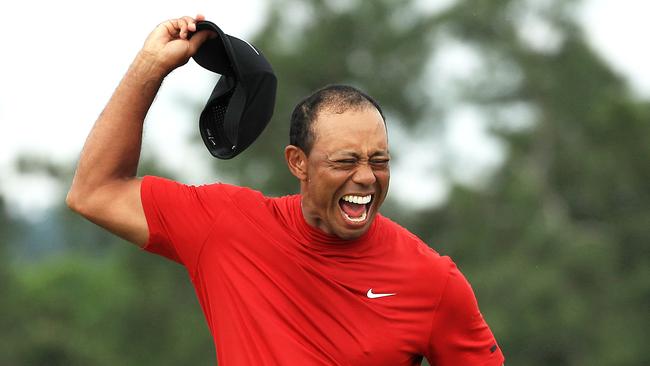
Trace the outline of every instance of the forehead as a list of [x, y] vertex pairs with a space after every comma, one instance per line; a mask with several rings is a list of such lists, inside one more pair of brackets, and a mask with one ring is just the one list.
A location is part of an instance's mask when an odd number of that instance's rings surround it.
[[314, 138], [313, 149], [330, 154], [337, 152], [349, 151], [360, 154], [364, 153], [387, 152], [388, 146], [386, 128], [382, 117], [378, 110], [371, 106], [357, 108], [352, 108], [340, 113], [324, 110], [319, 113], [312, 127]]

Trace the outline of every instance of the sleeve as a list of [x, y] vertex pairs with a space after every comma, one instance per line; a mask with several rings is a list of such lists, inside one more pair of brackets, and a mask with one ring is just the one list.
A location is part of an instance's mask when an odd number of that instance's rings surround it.
[[202, 246], [217, 219], [216, 215], [227, 205], [232, 205], [232, 200], [219, 188], [220, 184], [201, 186], [190, 186], [162, 178], [150, 176], [145, 176], [142, 182], [141, 189], [141, 199], [149, 231], [149, 239], [142, 249], [163, 256], [186, 266], [190, 273], [194, 272]]
[[440, 301], [435, 312], [426, 356], [433, 366], [501, 366], [504, 361], [504, 357], [492, 333], [479, 310], [474, 293], [469, 283], [455, 265], [452, 262], [448, 279]]

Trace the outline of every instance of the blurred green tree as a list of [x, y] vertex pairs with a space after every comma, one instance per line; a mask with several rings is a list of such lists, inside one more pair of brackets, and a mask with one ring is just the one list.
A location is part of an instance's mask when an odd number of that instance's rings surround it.
[[[15, 233], [12, 229], [15, 225], [14, 219], [9, 217], [3, 195], [0, 192], [0, 339], [4, 340], [9, 334], [9, 329], [14, 329], [22, 325], [13, 317], [7, 315], [14, 313], [16, 309], [14, 300], [16, 296], [16, 286], [13, 274], [10, 268], [9, 246]], [[0, 341], [0, 364], [13, 364], [14, 361], [11, 342]]]
[[[142, 253], [135, 247], [80, 218], [61, 205], [53, 208], [39, 224], [44, 223], [59, 230], [39, 235], [26, 235], [34, 224], [25, 223], [18, 219], [5, 219], [0, 199], [0, 286], [2, 293], [0, 309], [0, 364], [15, 365], [175, 365], [184, 364], [207, 365], [215, 363], [212, 341], [186, 272], [179, 266]], [[20, 157], [17, 163], [19, 170], [25, 174], [39, 172], [61, 180], [67, 186], [72, 175], [70, 167], [59, 166], [40, 157]], [[151, 174], [173, 177], [171, 173], [145, 160], [141, 168]], [[5, 254], [7, 241], [21, 247], [11, 248], [15, 259], [10, 262]], [[26, 248], [44, 248], [40, 254], [26, 253]]]
[[[441, 251], [454, 257], [474, 284], [484, 311], [512, 364], [542, 365], [638, 365], [650, 363], [644, 339], [648, 339], [650, 298], [649, 253], [647, 246], [650, 235], [650, 168], [650, 103], [634, 101], [623, 81], [590, 49], [573, 20], [571, 2], [548, 2], [536, 8], [523, 1], [474, 2], [459, 1], [442, 16], [442, 26], [454, 37], [476, 49], [484, 58], [484, 70], [466, 84], [465, 100], [480, 106], [509, 151], [507, 162], [479, 190], [456, 184], [447, 205], [418, 214], [416, 230]], [[531, 12], [533, 17], [549, 26], [559, 37], [556, 45], [537, 49], [521, 39]], [[511, 109], [525, 106], [532, 116], [532, 123], [524, 128], [512, 128]]]

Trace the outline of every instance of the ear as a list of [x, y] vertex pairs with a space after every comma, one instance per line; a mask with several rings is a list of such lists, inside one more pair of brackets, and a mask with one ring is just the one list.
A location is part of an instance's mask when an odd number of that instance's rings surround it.
[[307, 157], [301, 148], [294, 145], [288, 145], [285, 149], [285, 158], [289, 169], [292, 174], [301, 181], [307, 181]]

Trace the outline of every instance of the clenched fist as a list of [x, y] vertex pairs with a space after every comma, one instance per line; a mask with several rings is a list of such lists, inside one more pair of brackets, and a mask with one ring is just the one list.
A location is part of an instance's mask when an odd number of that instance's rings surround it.
[[168, 20], [159, 24], [151, 33], [147, 38], [142, 49], [141, 53], [157, 66], [165, 74], [167, 74], [176, 68], [185, 64], [196, 52], [206, 39], [217, 36], [216, 33], [209, 31], [201, 31], [196, 33], [196, 22], [204, 20], [204, 16], [199, 14], [194, 18], [187, 16], [176, 19]]

